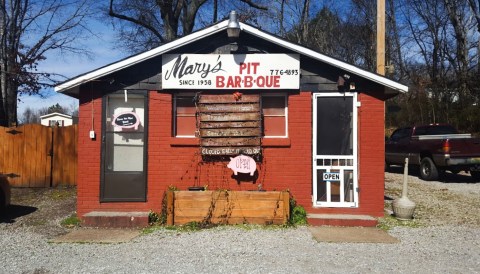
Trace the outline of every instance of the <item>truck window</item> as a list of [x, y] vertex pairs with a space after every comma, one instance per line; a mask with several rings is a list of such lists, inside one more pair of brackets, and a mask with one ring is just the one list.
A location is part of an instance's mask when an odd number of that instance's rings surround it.
[[394, 132], [391, 136], [391, 141], [398, 141], [404, 138], [406, 138], [410, 137], [412, 129], [413, 128], [404, 128], [394, 131]]
[[451, 126], [445, 125], [436, 125], [434, 126], [427, 126], [419, 127], [415, 128], [414, 135], [413, 133], [414, 136], [423, 135], [437, 135], [452, 134], [456, 134], [458, 133], [456, 129]]

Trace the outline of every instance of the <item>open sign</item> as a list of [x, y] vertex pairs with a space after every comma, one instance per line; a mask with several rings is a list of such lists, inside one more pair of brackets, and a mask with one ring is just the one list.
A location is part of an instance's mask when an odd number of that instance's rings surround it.
[[327, 173], [323, 173], [323, 180], [326, 181], [340, 181], [340, 173], [336, 172], [325, 172]]

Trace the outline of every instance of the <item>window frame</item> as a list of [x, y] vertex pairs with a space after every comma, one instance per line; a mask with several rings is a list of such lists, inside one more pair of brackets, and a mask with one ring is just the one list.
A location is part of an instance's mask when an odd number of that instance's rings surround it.
[[[264, 93], [260, 93], [262, 121], [263, 125], [265, 117], [284, 117], [285, 129], [285, 135], [265, 135], [264, 129], [265, 131], [264, 124], [262, 127], [262, 138], [271, 139], [277, 138], [281, 138], [285, 139], [289, 138], [288, 115], [288, 94], [285, 92], [278, 92], [274, 93], [270, 93], [266, 94]], [[263, 110], [263, 97], [283, 97], [284, 101], [284, 115], [269, 115], [265, 116]], [[189, 97], [194, 98], [195, 94], [194, 92], [180, 92], [174, 93], [172, 99], [173, 103], [172, 116], [173, 124], [172, 133], [172, 137], [177, 138], [197, 138], [196, 132], [192, 135], [177, 135], [177, 99], [179, 97]]]
[[[173, 103], [173, 123], [172, 136], [175, 138], [195, 138], [197, 137], [195, 133], [192, 135], [177, 135], [177, 98], [180, 97], [191, 97], [193, 101], [194, 96], [195, 98], [195, 93], [191, 92], [179, 92], [173, 94], [173, 99], [172, 97]], [[195, 118], [196, 114], [194, 114]]]
[[289, 138], [288, 117], [288, 94], [285, 92], [275, 92], [277, 93], [260, 94], [261, 96], [261, 103], [262, 119], [262, 123], [264, 123], [265, 117], [263, 110], [263, 98], [266, 97], [283, 97], [284, 99], [284, 115], [269, 115], [266, 117], [284, 117], [285, 119], [285, 135], [265, 135], [265, 129], [263, 125], [262, 132], [262, 138], [270, 139], [271, 138]]

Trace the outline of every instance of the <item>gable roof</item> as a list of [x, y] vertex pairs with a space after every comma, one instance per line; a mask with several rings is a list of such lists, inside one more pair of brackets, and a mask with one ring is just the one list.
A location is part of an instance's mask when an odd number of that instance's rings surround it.
[[70, 119], [72, 119], [72, 116], [70, 115], [60, 113], [56, 112], [52, 112], [54, 113], [50, 113], [45, 115], [40, 116], [40, 119], [45, 119], [53, 117], [60, 117]]
[[[55, 91], [63, 93], [78, 93], [78, 89], [81, 84], [97, 79], [149, 59], [166, 53], [180, 47], [194, 42], [207, 36], [226, 30], [228, 23], [228, 19], [214, 25], [195, 32], [153, 49], [124, 59], [78, 76], [59, 84], [55, 86]], [[290, 42], [249, 25], [240, 22], [241, 31], [245, 32], [298, 53], [338, 68], [377, 83], [395, 91], [404, 92], [408, 92], [408, 87], [378, 74], [370, 72], [355, 66], [328, 56], [294, 43]]]

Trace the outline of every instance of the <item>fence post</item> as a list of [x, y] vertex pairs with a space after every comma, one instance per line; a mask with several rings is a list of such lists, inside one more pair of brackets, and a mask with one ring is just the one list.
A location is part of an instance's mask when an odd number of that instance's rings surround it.
[[51, 141], [49, 153], [50, 159], [50, 180], [49, 185], [51, 189], [53, 186], [53, 179], [54, 161], [54, 129], [53, 127], [49, 127], [49, 128], [51, 132]]

